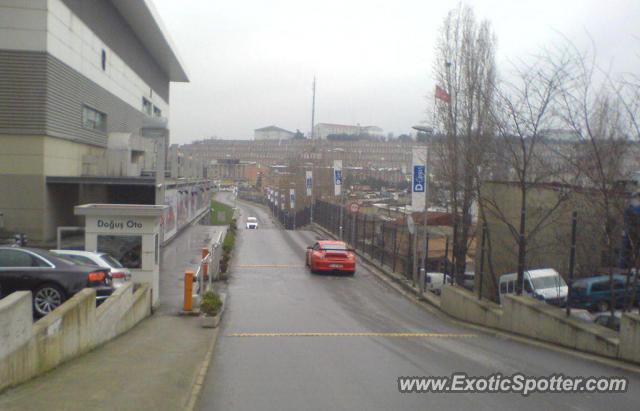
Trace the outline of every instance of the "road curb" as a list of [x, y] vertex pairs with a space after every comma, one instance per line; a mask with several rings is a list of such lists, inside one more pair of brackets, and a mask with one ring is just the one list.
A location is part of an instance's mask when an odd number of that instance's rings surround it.
[[[194, 411], [204, 384], [208, 370], [210, 367], [213, 354], [219, 335], [221, 326], [219, 324], [214, 330], [210, 344], [204, 359], [201, 363], [197, 376], [193, 383], [191, 392], [187, 401], [187, 404], [184, 409], [186, 411]], [[226, 304], [226, 294], [221, 296], [223, 301], [222, 309], [220, 313], [221, 321], [225, 310]]]
[[[400, 281], [396, 277], [379, 268], [367, 257], [362, 256], [361, 252], [356, 252], [359, 257], [363, 260], [370, 272], [408, 300], [425, 310], [453, 324], [479, 332], [487, 335], [519, 342], [531, 346], [550, 350], [615, 368], [626, 371], [640, 374], [640, 366], [623, 362], [615, 359], [610, 358], [575, 350], [565, 347], [507, 332], [464, 321], [456, 318], [443, 311], [436, 305], [427, 299], [422, 299], [411, 286]], [[311, 229], [320, 234], [336, 238], [333, 234], [316, 224], [312, 224]]]

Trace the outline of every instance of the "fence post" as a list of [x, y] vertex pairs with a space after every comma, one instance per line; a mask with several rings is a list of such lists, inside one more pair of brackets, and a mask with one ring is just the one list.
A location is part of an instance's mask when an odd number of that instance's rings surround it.
[[353, 226], [353, 235], [352, 242], [354, 249], [357, 249], [358, 228], [358, 221], [359, 213], [355, 213], [354, 215]]
[[372, 235], [370, 251], [370, 255], [373, 260], [375, 257], [375, 247], [374, 249], [375, 243], [375, 239], [376, 235], [375, 224], [376, 222], [375, 215], [372, 219]]
[[380, 262], [381, 267], [382, 267], [384, 262], [385, 244], [385, 223], [383, 220], [381, 230], [381, 239], [382, 239], [381, 243]]
[[[444, 274], [443, 283], [446, 283], [446, 277], [448, 273], [449, 263], [448, 258], [449, 242], [449, 238], [447, 235], [446, 239], [445, 248], [445, 261]], [[454, 279], [451, 279], [451, 283], [453, 284], [452, 280]]]
[[367, 214], [365, 214], [363, 220], [363, 230], [362, 241], [362, 245], [361, 249], [363, 253], [366, 253], [366, 245], [367, 225]]
[[480, 301], [482, 298], [483, 283], [484, 273], [484, 262], [486, 247], [486, 235], [487, 225], [484, 221], [482, 228], [481, 252], [480, 260], [479, 275], [478, 298]]
[[413, 246], [412, 248], [413, 240], [413, 235], [408, 231], [408, 240], [406, 257], [405, 262], [405, 276], [413, 281]]
[[418, 234], [420, 233], [420, 229], [416, 225], [416, 228], [413, 233], [413, 247], [411, 247], [413, 255], [411, 266], [411, 278], [413, 282], [413, 286], [419, 285], [418, 282]]
[[393, 238], [393, 245], [392, 264], [392, 272], [395, 272], [396, 268], [397, 258], [397, 223], [398, 222], [394, 223]]
[[570, 316], [571, 312], [572, 292], [575, 263], [576, 240], [577, 222], [577, 211], [573, 211], [572, 218], [572, 223], [571, 246], [570, 253], [569, 274], [568, 293], [567, 297], [566, 314], [568, 316]]

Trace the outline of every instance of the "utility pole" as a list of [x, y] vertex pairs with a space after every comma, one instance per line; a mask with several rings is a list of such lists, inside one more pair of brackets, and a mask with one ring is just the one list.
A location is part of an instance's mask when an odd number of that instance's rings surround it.
[[316, 85], [316, 77], [314, 76], [313, 84], [312, 86], [312, 90], [313, 94], [312, 95], [312, 107], [311, 128], [311, 139], [313, 140], [315, 136], [314, 135], [315, 114], [315, 105]]

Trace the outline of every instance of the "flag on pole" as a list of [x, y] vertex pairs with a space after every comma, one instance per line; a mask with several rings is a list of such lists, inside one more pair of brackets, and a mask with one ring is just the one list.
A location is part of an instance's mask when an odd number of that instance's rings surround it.
[[411, 208], [413, 212], [420, 212], [424, 211], [426, 204], [426, 199], [427, 169], [426, 165], [427, 153], [427, 148], [424, 146], [414, 146], [412, 150], [412, 187]]
[[343, 179], [342, 174], [342, 160], [334, 160], [334, 166], [333, 164], [334, 174], [334, 195], [336, 196], [340, 196], [341, 194], [341, 188]]
[[439, 99], [447, 103], [451, 103], [451, 96], [444, 89], [437, 85], [436, 84], [435, 91], [435, 98]]
[[313, 182], [313, 178], [312, 171], [306, 171], [306, 194], [308, 197], [312, 196]]

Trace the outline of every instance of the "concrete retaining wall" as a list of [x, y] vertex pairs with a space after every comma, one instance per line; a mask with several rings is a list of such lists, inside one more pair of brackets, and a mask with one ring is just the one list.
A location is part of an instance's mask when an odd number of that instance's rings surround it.
[[636, 314], [624, 314], [621, 320], [620, 343], [620, 358], [631, 361], [640, 362], [640, 316]]
[[502, 316], [502, 310], [500, 306], [491, 302], [484, 300], [479, 300], [472, 294], [466, 290], [458, 287], [452, 287], [444, 286], [440, 302], [440, 308], [445, 312], [454, 317], [465, 321], [482, 325], [493, 328], [501, 328], [500, 324]]
[[[131, 328], [151, 313], [151, 288], [145, 284], [139, 286], [133, 294], [133, 284], [128, 284], [119, 289], [97, 309], [95, 303], [95, 290], [88, 288], [78, 293], [53, 312], [33, 324], [32, 320], [30, 291], [15, 293], [0, 301], [0, 324], [11, 324], [17, 335], [0, 333], [0, 390], [19, 384], [54, 368], [62, 363], [85, 353]], [[24, 327], [24, 318], [28, 318], [28, 327]]]
[[0, 300], [0, 358], [3, 358], [27, 342], [31, 335], [31, 330], [33, 322], [31, 299], [31, 293], [27, 291], [23, 291], [14, 293], [7, 297]]
[[484, 300], [480, 301], [470, 292], [457, 286], [444, 286], [440, 307], [445, 312], [455, 318], [468, 322], [525, 336], [531, 338], [598, 355], [640, 363], [640, 316], [627, 314], [623, 316], [621, 331], [619, 333], [595, 324], [585, 322], [572, 318], [567, 318], [564, 310], [527, 297], [507, 296], [502, 307]]
[[581, 321], [573, 318], [567, 318], [564, 310], [547, 304], [528, 297], [507, 296], [504, 301], [503, 314], [501, 324], [501, 328], [515, 333], [566, 347], [609, 357], [617, 357], [618, 353], [619, 339], [618, 333], [598, 325]]

